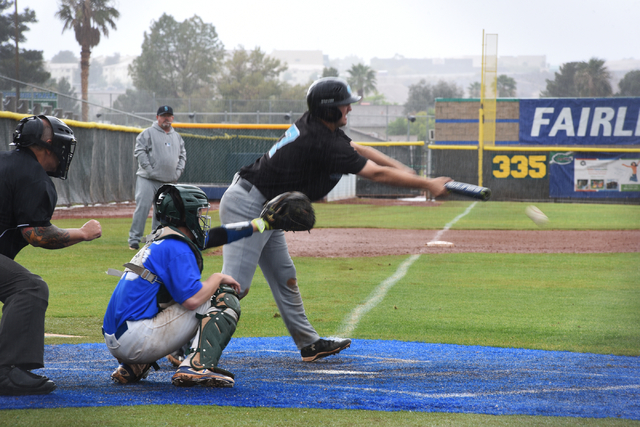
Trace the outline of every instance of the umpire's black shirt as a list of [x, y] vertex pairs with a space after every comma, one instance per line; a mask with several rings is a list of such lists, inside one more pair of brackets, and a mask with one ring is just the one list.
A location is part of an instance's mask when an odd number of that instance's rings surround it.
[[358, 174], [364, 167], [367, 159], [358, 154], [350, 144], [351, 139], [340, 129], [332, 131], [318, 119], [307, 112], [291, 126], [273, 147], [253, 164], [240, 169], [239, 173], [241, 177], [256, 186], [268, 200], [282, 193], [290, 191], [298, 191], [307, 195], [311, 201], [315, 201], [323, 198], [332, 190], [344, 174]]
[[26, 148], [0, 152], [0, 253], [12, 259], [29, 243], [22, 236], [20, 229], [28, 226], [33, 227], [45, 227], [51, 225], [50, 221], [57, 202], [57, 194], [54, 184], [31, 150]]

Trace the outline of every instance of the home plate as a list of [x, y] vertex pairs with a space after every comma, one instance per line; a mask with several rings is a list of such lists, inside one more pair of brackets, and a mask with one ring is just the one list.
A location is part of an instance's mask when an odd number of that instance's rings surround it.
[[446, 241], [431, 241], [430, 243], [429, 241], [426, 245], [430, 247], [453, 247], [454, 245], [454, 243]]

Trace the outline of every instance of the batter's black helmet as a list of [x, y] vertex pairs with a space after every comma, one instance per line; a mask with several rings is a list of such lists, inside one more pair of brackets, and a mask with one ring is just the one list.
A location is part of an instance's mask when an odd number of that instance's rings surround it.
[[[52, 172], [46, 172], [51, 176], [63, 179], [67, 178], [68, 170], [75, 151], [76, 143], [73, 131], [63, 122], [56, 117], [41, 115], [23, 118], [19, 123], [14, 132], [12, 145], [20, 147], [26, 147], [34, 144], [50, 150], [56, 155], [59, 160], [58, 168]], [[52, 139], [50, 143], [41, 140], [44, 130], [43, 120], [45, 120], [51, 125], [52, 131]]]
[[336, 107], [353, 103], [360, 101], [361, 97], [353, 95], [350, 87], [344, 79], [333, 77], [326, 77], [315, 81], [309, 88], [307, 94], [307, 103], [310, 113], [314, 116], [331, 123], [335, 122], [341, 119], [343, 113]]

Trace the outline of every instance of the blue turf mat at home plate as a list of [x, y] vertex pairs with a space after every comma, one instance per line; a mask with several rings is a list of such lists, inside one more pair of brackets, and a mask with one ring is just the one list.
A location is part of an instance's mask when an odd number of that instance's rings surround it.
[[180, 404], [255, 407], [281, 407], [470, 413], [501, 415], [533, 415], [587, 417], [615, 417], [640, 420], [640, 358], [591, 354], [393, 341], [354, 340], [350, 348], [337, 355], [311, 363], [302, 362], [290, 337], [271, 338], [233, 338], [224, 353], [219, 366], [236, 373], [236, 386], [230, 389], [180, 388], [171, 385], [170, 379], [174, 371], [166, 359], [160, 360], [161, 371], [152, 371], [149, 377], [137, 384], [126, 386], [112, 383], [109, 376], [117, 364], [103, 344], [47, 345], [45, 351], [46, 368], [35, 372], [49, 376], [59, 386], [52, 394], [44, 396], [0, 397], [0, 409]]

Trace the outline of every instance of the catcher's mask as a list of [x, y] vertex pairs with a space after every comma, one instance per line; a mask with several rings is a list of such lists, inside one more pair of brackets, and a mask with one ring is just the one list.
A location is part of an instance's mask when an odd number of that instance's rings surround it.
[[[50, 150], [55, 154], [59, 161], [59, 165], [55, 171], [46, 173], [50, 176], [59, 178], [63, 180], [67, 178], [69, 167], [75, 151], [76, 145], [76, 141], [73, 131], [63, 122], [56, 117], [41, 115], [23, 118], [19, 123], [13, 134], [13, 142], [10, 144], [18, 147], [26, 147], [34, 144]], [[50, 142], [43, 141], [41, 140], [45, 127], [42, 120], [46, 120], [50, 125], [52, 129], [52, 138]]]
[[209, 230], [211, 227], [211, 219], [208, 213], [210, 206], [207, 196], [200, 188], [191, 185], [177, 184], [167, 184], [160, 187], [155, 196], [154, 203], [156, 210], [156, 218], [162, 225], [175, 227], [186, 226], [192, 233], [194, 237], [194, 243], [201, 249], [205, 248]]
[[307, 94], [307, 104], [311, 115], [330, 123], [336, 122], [342, 118], [342, 114], [337, 107], [360, 101], [361, 97], [353, 95], [350, 87], [344, 79], [333, 77], [327, 77], [316, 80], [309, 88]]

